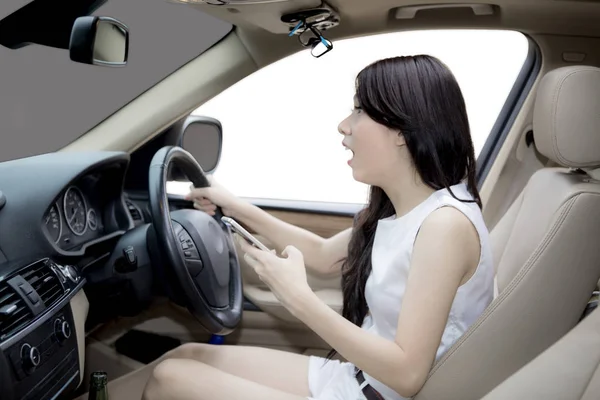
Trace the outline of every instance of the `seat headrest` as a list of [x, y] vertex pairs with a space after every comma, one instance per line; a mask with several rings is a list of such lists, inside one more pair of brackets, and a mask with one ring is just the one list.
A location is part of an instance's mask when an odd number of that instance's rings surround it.
[[533, 121], [533, 129], [536, 146], [539, 152], [560, 165], [572, 168], [587, 168], [594, 169], [600, 166], [600, 68], [588, 66], [569, 66], [555, 69], [546, 74], [540, 82], [535, 101]]

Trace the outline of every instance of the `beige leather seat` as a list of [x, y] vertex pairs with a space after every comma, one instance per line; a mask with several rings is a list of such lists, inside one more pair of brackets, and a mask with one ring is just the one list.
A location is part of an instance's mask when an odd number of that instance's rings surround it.
[[487, 395], [482, 400], [529, 400], [533, 399], [556, 400], [597, 400], [600, 396], [600, 309], [597, 309], [586, 317], [583, 322], [535, 359]]
[[565, 168], [546, 168], [535, 173], [517, 199], [491, 233], [494, 246], [499, 294], [483, 315], [434, 367], [427, 382], [415, 400], [462, 400], [479, 399], [558, 340], [576, 325], [600, 276], [600, 183], [576, 168], [586, 169], [592, 176], [600, 165], [600, 69], [586, 66], [569, 66], [549, 72], [539, 83], [533, 118], [535, 143], [540, 152]]

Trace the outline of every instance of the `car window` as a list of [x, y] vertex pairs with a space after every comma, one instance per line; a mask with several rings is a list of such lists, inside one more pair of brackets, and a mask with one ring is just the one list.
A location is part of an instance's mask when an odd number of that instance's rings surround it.
[[[251, 75], [196, 109], [192, 114], [210, 116], [219, 119], [223, 125], [224, 139], [221, 162], [213, 176], [238, 196], [266, 199], [364, 204], [367, 200], [367, 186], [353, 180], [347, 161], [349, 155], [341, 146], [341, 136], [337, 131], [338, 123], [348, 115], [353, 105], [354, 84], [357, 73], [366, 65], [381, 58], [399, 55], [429, 54], [438, 57], [450, 67], [461, 86], [465, 98], [476, 154], [480, 152], [527, 57], [529, 45], [525, 36], [518, 32], [504, 31], [438, 30], [396, 33], [334, 41], [334, 49], [319, 59], [315, 58], [307, 51], [302, 51], [270, 65]], [[187, 192], [188, 184], [171, 185], [170, 192]]]
[[[82, 135], [164, 78], [207, 50], [231, 31], [232, 25], [186, 5], [172, 3], [165, 0], [109, 0], [102, 5], [92, 14], [113, 17], [129, 26], [130, 34], [128, 65], [120, 68], [110, 68], [77, 63], [70, 60], [68, 50], [34, 44], [15, 49], [0, 45], [0, 129], [0, 162], [58, 150]], [[0, 7], [0, 19], [4, 19], [29, 1], [19, 0], [2, 0]], [[34, 24], [31, 29], [42, 29], [43, 25]], [[58, 11], [62, 5], [56, 5], [53, 9]], [[67, 47], [70, 32], [66, 32]], [[53, 34], [64, 42], [63, 36]], [[43, 14], [40, 18], [54, 18]], [[88, 3], [92, 0], [80, 0]]]

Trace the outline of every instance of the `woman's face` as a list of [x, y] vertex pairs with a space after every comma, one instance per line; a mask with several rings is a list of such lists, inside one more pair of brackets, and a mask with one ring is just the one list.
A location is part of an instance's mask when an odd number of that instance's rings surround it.
[[350, 115], [339, 124], [338, 131], [344, 136], [342, 144], [351, 154], [348, 163], [352, 169], [354, 180], [373, 186], [385, 187], [386, 183], [392, 181], [406, 169], [407, 154], [404, 140], [400, 134], [372, 120], [360, 107], [355, 96], [354, 101], [354, 107]]

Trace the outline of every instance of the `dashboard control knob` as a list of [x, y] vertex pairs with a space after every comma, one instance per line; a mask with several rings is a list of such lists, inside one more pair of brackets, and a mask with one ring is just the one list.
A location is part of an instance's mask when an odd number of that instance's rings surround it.
[[77, 283], [79, 280], [78, 272], [77, 271], [74, 267], [70, 265], [66, 265], [65, 267], [65, 271], [67, 276], [72, 282]]
[[60, 271], [63, 276], [64, 277], [70, 279], [72, 282], [77, 283], [79, 282], [80, 278], [79, 274], [77, 270], [74, 266], [68, 265], [62, 265], [56, 264], [57, 267]]
[[60, 342], [64, 341], [70, 338], [72, 333], [72, 331], [69, 323], [60, 319], [56, 319], [54, 325], [54, 330], [57, 337]]
[[41, 359], [41, 355], [37, 347], [30, 345], [26, 343], [21, 346], [21, 358], [25, 369], [31, 370], [37, 367], [40, 363]]
[[68, 268], [69, 273], [72, 279], [75, 283], [79, 282], [80, 278], [79, 274], [77, 270], [74, 266], [69, 265]]

